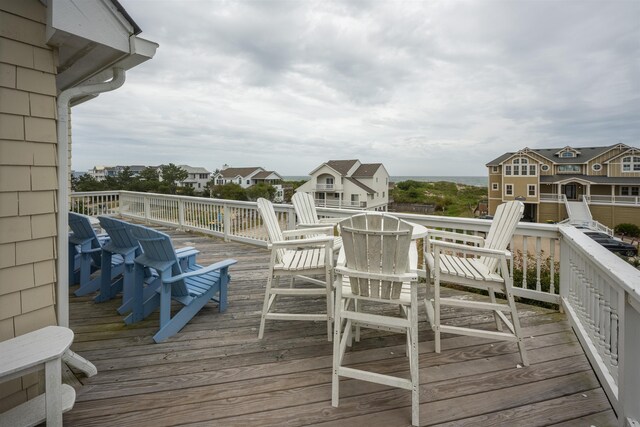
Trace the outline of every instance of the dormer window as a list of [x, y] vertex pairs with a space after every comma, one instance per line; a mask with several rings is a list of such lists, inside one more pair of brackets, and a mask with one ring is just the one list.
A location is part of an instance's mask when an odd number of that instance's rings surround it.
[[622, 172], [640, 172], [640, 156], [628, 156], [622, 158]]
[[560, 157], [565, 158], [571, 158], [576, 157], [575, 153], [570, 151], [566, 151], [562, 153], [561, 153]]

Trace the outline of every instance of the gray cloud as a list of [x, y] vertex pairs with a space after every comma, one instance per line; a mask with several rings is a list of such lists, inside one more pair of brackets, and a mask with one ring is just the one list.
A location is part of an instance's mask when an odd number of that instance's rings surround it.
[[161, 44], [155, 58], [129, 72], [124, 88], [74, 108], [74, 169], [83, 170], [96, 164], [161, 163], [186, 163], [214, 169], [223, 165], [262, 165], [288, 175], [303, 175], [328, 158], [351, 158], [384, 162], [392, 175], [484, 175], [484, 164], [506, 151], [526, 147], [607, 145], [620, 142], [638, 146], [640, 99], [640, 1], [435, 1], [425, 2], [391, 1], [326, 2], [274, 1], [237, 2], [219, 1], [121, 1], [143, 30], [142, 36]]

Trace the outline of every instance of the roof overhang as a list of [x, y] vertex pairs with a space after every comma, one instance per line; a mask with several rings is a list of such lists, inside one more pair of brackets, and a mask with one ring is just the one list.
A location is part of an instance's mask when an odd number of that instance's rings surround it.
[[[107, 0], [47, 0], [47, 15], [46, 38], [48, 44], [58, 49], [58, 62], [56, 82], [59, 91], [84, 84], [100, 83], [113, 78], [113, 67], [128, 70], [152, 58], [159, 44], [135, 36], [140, 30], [117, 1]], [[73, 106], [92, 97], [86, 97], [73, 101]]]

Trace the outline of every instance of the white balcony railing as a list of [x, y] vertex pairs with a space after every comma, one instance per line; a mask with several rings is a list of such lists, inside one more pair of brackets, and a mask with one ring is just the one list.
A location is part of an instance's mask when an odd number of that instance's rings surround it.
[[[582, 195], [581, 199], [586, 201], [590, 204], [618, 205], [635, 206], [640, 206], [640, 197], [636, 196], [598, 195]], [[542, 202], [550, 202], [563, 203], [563, 194], [555, 194], [541, 193], [539, 199]]]
[[364, 209], [367, 207], [367, 203], [363, 201], [337, 200], [319, 199], [315, 199], [315, 205], [318, 207], [339, 208], [356, 209]]
[[582, 196], [591, 204], [606, 204], [625, 205], [640, 206], [640, 197], [636, 196], [621, 196], [599, 195], [592, 195], [588, 196]]
[[326, 184], [317, 183], [315, 187], [316, 192], [317, 191], [330, 191], [328, 192], [342, 191], [343, 189], [341, 185], [332, 184], [324, 183]]
[[[640, 371], [637, 367], [637, 359], [640, 355], [640, 271], [608, 251], [574, 227], [523, 222], [519, 224], [510, 246], [514, 255], [509, 267], [514, 278], [514, 295], [534, 300], [558, 304], [565, 311], [619, 418], [621, 426], [640, 421]], [[114, 214], [152, 224], [165, 225], [212, 235], [235, 241], [266, 246], [267, 236], [255, 203], [225, 200], [121, 191], [115, 192], [75, 193], [71, 195], [71, 207], [89, 215]], [[398, 217], [432, 228], [451, 230], [473, 234], [485, 234], [491, 225], [489, 220], [393, 213]], [[283, 228], [295, 228], [295, 212], [291, 205], [278, 204], [274, 207]], [[321, 217], [347, 217], [353, 215], [353, 210], [344, 209], [318, 208]]]

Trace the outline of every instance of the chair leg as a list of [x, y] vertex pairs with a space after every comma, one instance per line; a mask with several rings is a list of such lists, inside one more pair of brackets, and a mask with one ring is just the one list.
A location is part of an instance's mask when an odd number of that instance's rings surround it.
[[440, 282], [439, 277], [436, 277], [434, 281], [434, 330], [435, 350], [436, 354], [441, 352], [441, 344], [440, 321]]
[[265, 295], [262, 312], [258, 338], [261, 339], [263, 338], [265, 326], [266, 318], [269, 306], [269, 301], [271, 294], [271, 289], [273, 278], [273, 270], [274, 269], [270, 268], [269, 275], [267, 282], [265, 291]]
[[327, 310], [327, 327], [328, 341], [331, 342], [333, 334], [333, 327], [334, 309], [333, 311], [334, 302], [332, 298], [333, 296], [333, 287], [331, 270], [327, 269], [325, 274], [326, 288], [326, 294], [327, 302], [326, 300]]
[[509, 288], [506, 293], [509, 306], [511, 310], [511, 316], [515, 334], [518, 340], [518, 345], [523, 365], [525, 366], [529, 366], [529, 362], [528, 357], [522, 335], [519, 321], [519, 317], [517, 311], [513, 295]]
[[[499, 331], [503, 331], [502, 323], [499, 316], [497, 311], [494, 311], [494, 317], [496, 325], [496, 329]], [[495, 292], [492, 288], [489, 287], [488, 291], [490, 299], [490, 302], [494, 304], [496, 303]]]
[[336, 298], [335, 305], [334, 331], [333, 342], [333, 360], [332, 383], [332, 407], [338, 407], [339, 403], [339, 380], [338, 369], [340, 365], [341, 355], [340, 349], [341, 339], [341, 330], [342, 326], [341, 307], [338, 305], [344, 303]]
[[409, 332], [410, 338], [410, 370], [412, 386], [412, 425], [419, 426], [419, 409], [420, 404], [419, 393], [419, 366], [418, 343], [418, 330], [417, 311], [418, 307], [417, 298], [417, 291], [412, 299], [412, 306], [408, 313], [410, 320], [410, 328]]

